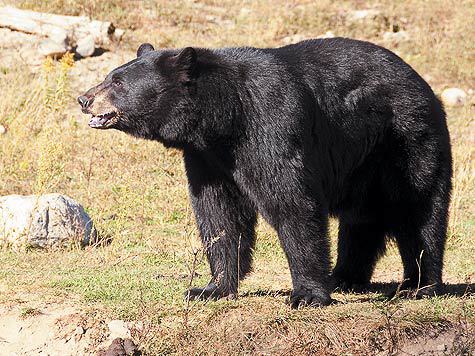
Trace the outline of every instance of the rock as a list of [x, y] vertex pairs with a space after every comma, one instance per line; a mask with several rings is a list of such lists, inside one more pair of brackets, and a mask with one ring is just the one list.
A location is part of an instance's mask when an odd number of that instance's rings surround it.
[[75, 335], [83, 335], [85, 332], [84, 328], [82, 326], [78, 326], [78, 328], [77, 326], [74, 332]]
[[287, 36], [282, 39], [282, 42], [285, 44], [291, 44], [299, 42], [304, 40], [307, 38], [303, 35], [299, 34], [295, 34], [293, 35]]
[[57, 42], [50, 39], [45, 39], [39, 43], [38, 48], [39, 53], [43, 56], [46, 57], [60, 58], [61, 57], [66, 53], [68, 49], [66, 45], [62, 43]]
[[64, 29], [58, 27], [48, 34], [47, 38], [53, 42], [60, 45], [64, 44], [67, 45], [69, 41], [69, 39], [68, 32]]
[[441, 95], [441, 99], [444, 105], [447, 106], [460, 106], [464, 104], [467, 98], [467, 94], [461, 89], [457, 88], [448, 88], [443, 91]]
[[5, 126], [4, 126], [0, 124], [0, 135], [1, 135], [5, 134], [7, 130], [6, 130]]
[[74, 338], [76, 342], [79, 342], [83, 336], [85, 332], [84, 328], [83, 328], [80, 326], [79, 326], [75, 329], [74, 334]]
[[32, 195], [28, 196], [14, 195], [5, 196], [0, 198], [0, 241], [15, 248], [26, 247], [42, 248], [61, 247], [66, 247], [76, 244], [85, 245], [96, 241], [96, 233], [92, 221], [81, 205], [67, 196], [58, 194], [48, 194], [40, 196]]
[[112, 342], [106, 351], [101, 351], [96, 355], [101, 356], [139, 356], [142, 354], [138, 348], [130, 338], [123, 339], [121, 338], [115, 338]]
[[82, 57], [87, 57], [92, 56], [95, 50], [95, 40], [93, 36], [92, 35], [88, 35], [77, 42], [76, 53], [77, 53]]
[[125, 33], [125, 30], [121, 29], [117, 29], [114, 31], [113, 38], [115, 42], [120, 42], [122, 39]]
[[351, 11], [346, 18], [352, 22], [362, 22], [367, 20], [371, 20], [375, 18], [381, 14], [382, 13], [378, 10], [374, 9], [367, 9], [363, 10], [359, 10]]
[[328, 31], [324, 33], [316, 37], [321, 39], [326, 38], [334, 38], [335, 36], [335, 35], [332, 31]]
[[130, 338], [131, 336], [130, 330], [127, 323], [125, 321], [119, 320], [111, 320], [107, 325], [109, 329], [111, 339], [120, 338]]

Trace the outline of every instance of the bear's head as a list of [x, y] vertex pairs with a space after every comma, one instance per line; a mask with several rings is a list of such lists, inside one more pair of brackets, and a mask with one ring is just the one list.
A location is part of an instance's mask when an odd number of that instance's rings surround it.
[[197, 51], [190, 47], [180, 50], [169, 50], [155, 51], [152, 45], [146, 43], [141, 45], [137, 51], [137, 58], [115, 69], [109, 73], [103, 82], [87, 91], [84, 95], [77, 97], [84, 113], [92, 115], [88, 126], [97, 129], [116, 129], [138, 137], [164, 141], [177, 139], [193, 129], [193, 99], [194, 84], [198, 74]]

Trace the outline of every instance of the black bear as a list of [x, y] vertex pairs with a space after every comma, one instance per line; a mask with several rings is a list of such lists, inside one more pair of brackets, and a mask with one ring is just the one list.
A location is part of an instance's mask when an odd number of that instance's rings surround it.
[[[190, 289], [188, 298], [233, 298], [238, 291], [238, 282], [250, 272], [255, 239], [256, 216], [258, 212], [276, 230], [290, 266], [293, 289], [290, 299], [292, 307], [330, 304], [333, 281], [342, 289], [357, 289], [369, 284], [375, 264], [384, 251], [388, 238], [393, 238], [398, 245], [404, 267], [404, 289], [418, 290], [421, 295], [433, 295], [441, 284], [452, 175], [451, 150], [444, 110], [428, 84], [407, 64], [394, 53], [371, 43], [342, 38], [305, 41], [279, 48], [232, 48], [214, 49], [194, 48], [154, 50], [151, 44], [142, 44], [137, 51], [137, 58], [111, 72], [103, 82], [78, 98], [84, 113], [93, 114], [88, 126], [99, 129], [117, 129], [137, 137], [158, 141], [183, 150], [191, 201], [213, 278], [206, 287]], [[339, 217], [338, 258], [332, 274], [329, 252], [328, 216]]]

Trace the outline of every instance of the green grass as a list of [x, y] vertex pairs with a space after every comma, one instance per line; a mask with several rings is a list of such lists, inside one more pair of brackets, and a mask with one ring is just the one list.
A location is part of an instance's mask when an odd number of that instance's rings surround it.
[[22, 308], [20, 312], [20, 317], [24, 319], [29, 318], [27, 317], [35, 316], [41, 314], [41, 312], [37, 309], [29, 307], [24, 307], [26, 308]]

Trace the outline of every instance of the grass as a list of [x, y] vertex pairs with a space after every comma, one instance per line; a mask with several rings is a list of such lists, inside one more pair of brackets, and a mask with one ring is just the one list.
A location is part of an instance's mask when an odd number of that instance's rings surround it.
[[[291, 285], [287, 264], [274, 232], [263, 222], [259, 223], [254, 273], [243, 282], [238, 300], [186, 304], [182, 297], [187, 286], [205, 284], [209, 277], [208, 267], [199, 250], [200, 245], [188, 199], [186, 181], [180, 152], [166, 149], [157, 143], [136, 140], [118, 132], [99, 132], [88, 129], [76, 105], [71, 87], [79, 79], [69, 74], [71, 63], [65, 60], [61, 63], [47, 62], [39, 74], [22, 64], [1, 69], [0, 123], [8, 128], [7, 134], [0, 136], [0, 195], [62, 192], [81, 202], [93, 218], [103, 240], [110, 242], [83, 249], [72, 247], [66, 251], [0, 251], [0, 303], [36, 299], [52, 303], [73, 299], [104, 317], [144, 321], [147, 328], [133, 335], [148, 354], [378, 354], [395, 354], [411, 339], [430, 330], [439, 333], [452, 328], [462, 335], [473, 333], [475, 298], [463, 290], [475, 279], [475, 139], [475, 105], [447, 109], [454, 154], [454, 182], [444, 278], [457, 293], [428, 300], [385, 300], [380, 290], [361, 295], [335, 293], [336, 304], [324, 309], [291, 311], [285, 303]], [[297, 34], [313, 38], [330, 30], [338, 35], [370, 40], [394, 50], [424, 76], [439, 94], [446, 87], [458, 86], [468, 91], [475, 82], [475, 29], [468, 19], [475, 17], [475, 7], [472, 1], [411, 0], [403, 2], [378, 1], [314, 2], [302, 0], [288, 1], [182, 1], [100, 2], [96, 0], [48, 0], [44, 1], [6, 1], [24, 8], [75, 15], [84, 14], [97, 19], [113, 20], [116, 26], [128, 29], [124, 43], [116, 50], [132, 54], [140, 42], [151, 42], [157, 47], [194, 45], [211, 47], [239, 45], [274, 46], [282, 44], [285, 38]], [[403, 273], [397, 249], [393, 245], [378, 265], [374, 278], [377, 282], [398, 281]], [[368, 8], [378, 8], [382, 13], [369, 22], [354, 22], [347, 20], [350, 10]], [[384, 42], [384, 31], [405, 30], [411, 35], [408, 42]], [[331, 233], [334, 258], [337, 221], [331, 221]], [[98, 79], [106, 75], [105, 71], [97, 74]], [[473, 347], [465, 340], [462, 346]]]
[[25, 319], [32, 316], [40, 315], [41, 313], [42, 312], [37, 309], [29, 307], [24, 307], [26, 308], [22, 308], [20, 312], [20, 317], [23, 319]]

